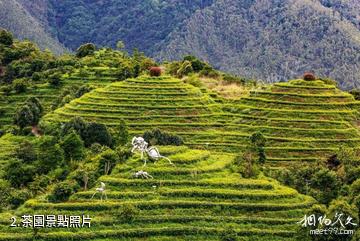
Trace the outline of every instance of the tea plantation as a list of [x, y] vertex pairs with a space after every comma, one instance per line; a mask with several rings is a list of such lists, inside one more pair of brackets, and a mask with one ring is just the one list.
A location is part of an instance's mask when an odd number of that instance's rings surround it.
[[182, 136], [188, 146], [202, 149], [206, 148], [223, 152], [235, 152], [245, 149], [248, 143], [248, 137], [255, 132], [260, 131], [267, 138], [266, 152], [270, 164], [280, 162], [284, 164], [293, 161], [303, 161], [308, 162], [327, 158], [342, 145], [352, 147], [359, 145], [360, 141], [360, 134], [354, 123], [358, 119], [360, 102], [354, 100], [353, 96], [348, 93], [341, 91], [334, 86], [319, 80], [314, 81], [294, 80], [284, 83], [278, 83], [259, 91], [252, 91], [250, 96], [234, 101], [217, 97], [212, 98], [206, 90], [195, 87], [175, 78], [169, 77], [143, 77], [135, 79], [128, 79], [122, 82], [117, 82], [91, 92], [48, 115], [43, 119], [50, 122], [60, 122], [67, 121], [76, 116], [82, 116], [85, 120], [100, 122], [112, 127], [119, 125], [121, 118], [126, 121], [132, 134], [142, 134], [146, 129], [157, 128]]
[[1, 125], [9, 125], [13, 123], [13, 117], [17, 107], [22, 104], [30, 97], [37, 97], [41, 102], [46, 112], [51, 111], [51, 105], [59, 96], [63, 90], [72, 86], [77, 87], [84, 85], [88, 85], [94, 87], [102, 87], [117, 79], [113, 76], [112, 77], [113, 72], [111, 68], [107, 67], [89, 67], [85, 68], [77, 69], [72, 73], [64, 75], [61, 80], [61, 84], [58, 86], [52, 86], [47, 83], [35, 83], [27, 89], [26, 93], [15, 93], [13, 92], [8, 95], [0, 92], [0, 121]]
[[[71, 215], [89, 215], [92, 219], [90, 228], [45, 228], [39, 229], [36, 233], [30, 228], [9, 228], [9, 219], [12, 214], [8, 213], [3, 215], [0, 221], [0, 240], [115, 240], [173, 240], [225, 240], [225, 235], [242, 237], [246, 240], [292, 240], [299, 225], [297, 223], [315, 201], [310, 197], [301, 195], [294, 190], [280, 185], [275, 181], [265, 177], [258, 179], [245, 179], [229, 170], [234, 157], [230, 154], [211, 153], [205, 150], [192, 150], [184, 146], [175, 147], [171, 146], [162, 146], [159, 151], [170, 158], [176, 166], [171, 165], [165, 160], [159, 161], [155, 164], [150, 162], [145, 168], [139, 155], [135, 155], [125, 163], [117, 165], [110, 175], [100, 177], [99, 181], [106, 183], [107, 195], [108, 199], [101, 201], [98, 193], [92, 200], [91, 198], [95, 190], [82, 191], [72, 195], [69, 201], [60, 203], [48, 203], [44, 195], [28, 201], [14, 214]], [[133, 174], [140, 170], [146, 171], [154, 177], [147, 179], [134, 178]]]

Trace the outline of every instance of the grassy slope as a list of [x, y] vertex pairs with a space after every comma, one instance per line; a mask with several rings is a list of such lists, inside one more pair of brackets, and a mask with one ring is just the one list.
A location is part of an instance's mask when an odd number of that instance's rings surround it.
[[[46, 83], [34, 83], [25, 93], [17, 94], [13, 92], [8, 96], [3, 95], [0, 91], [0, 109], [5, 111], [0, 117], [0, 125], [7, 125], [12, 124], [13, 118], [14, 113], [17, 107], [23, 103], [28, 98], [32, 96], [38, 97], [44, 107], [46, 112], [51, 111], [50, 107], [54, 101], [61, 93], [64, 88], [71, 86], [80, 86], [86, 84], [95, 87], [101, 87], [106, 85], [117, 79], [111, 75], [112, 70], [108, 67], [91, 67], [86, 69], [88, 71], [86, 76], [82, 76], [79, 74], [80, 70], [76, 70], [76, 71], [70, 74], [64, 75], [62, 84], [58, 87], [53, 87]], [[94, 71], [100, 72], [98, 77], [94, 77]]]
[[[55, 204], [44, 201], [43, 197], [26, 202], [24, 206], [17, 210], [17, 214], [55, 214], [80, 215], [84, 213], [89, 214], [92, 218], [92, 229], [43, 229], [39, 230], [37, 240], [79, 240], [114, 238], [118, 240], [135, 240], [139, 238], [152, 237], [148, 240], [217, 240], [227, 227], [233, 227], [240, 236], [250, 237], [254, 240], [291, 240], [297, 228], [297, 222], [314, 202], [311, 198], [298, 194], [295, 190], [281, 186], [272, 179], [241, 179], [238, 174], [230, 172], [229, 168], [234, 156], [226, 154], [211, 154], [207, 151], [191, 150], [184, 147], [160, 147], [161, 153], [170, 157], [176, 166], [171, 166], [164, 160], [158, 161], [156, 165], [150, 162], [145, 168], [137, 154], [124, 164], [118, 164], [110, 176], [101, 176], [100, 181], [106, 182], [108, 200], [101, 202], [98, 196], [90, 200], [94, 190], [84, 191], [74, 194], [68, 202]], [[8, 216], [12, 214], [6, 214], [0, 221], [0, 240], [31, 240], [32, 234], [31, 229], [23, 229], [20, 234], [16, 228], [8, 228]], [[123, 221], [120, 213], [123, 204], [133, 204], [139, 211], [132, 222]], [[155, 179], [140, 180], [131, 177], [133, 173], [142, 169], [153, 175]]]
[[90, 121], [98, 121], [113, 127], [118, 126], [120, 118], [126, 120], [132, 134], [140, 134], [148, 129], [156, 127], [183, 136], [187, 145], [199, 148], [211, 148], [221, 151], [236, 152], [246, 147], [248, 136], [257, 131], [261, 131], [268, 139], [266, 151], [270, 161], [312, 161], [329, 157], [341, 144], [351, 146], [360, 144], [360, 135], [358, 130], [354, 127], [352, 122], [357, 118], [359, 102], [355, 102], [352, 96], [320, 81], [308, 83], [300, 81], [275, 84], [266, 90], [251, 92], [249, 96], [233, 101], [219, 97], [215, 99], [210, 98], [205, 90], [201, 90], [170, 77], [153, 78], [141, 77], [115, 83], [87, 94], [81, 98], [75, 100], [45, 117], [46, 121], [66, 121], [75, 116], [81, 116]]

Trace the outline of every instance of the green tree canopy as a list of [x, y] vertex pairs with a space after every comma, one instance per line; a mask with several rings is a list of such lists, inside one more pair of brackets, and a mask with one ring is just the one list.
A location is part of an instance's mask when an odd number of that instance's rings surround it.
[[76, 132], [74, 130], [73, 132], [65, 136], [63, 141], [61, 142], [61, 146], [64, 151], [64, 156], [66, 160], [81, 160], [84, 156], [84, 151], [85, 151], [84, 147], [84, 143], [78, 134], [74, 133]]
[[78, 58], [82, 58], [86, 56], [91, 55], [96, 51], [96, 46], [94, 44], [90, 43], [88, 43], [81, 45], [76, 51], [76, 55]]

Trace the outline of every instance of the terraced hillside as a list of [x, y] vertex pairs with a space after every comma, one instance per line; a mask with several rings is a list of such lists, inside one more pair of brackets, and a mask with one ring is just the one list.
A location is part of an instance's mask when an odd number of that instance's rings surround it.
[[237, 152], [248, 145], [248, 137], [257, 131], [261, 131], [267, 138], [266, 153], [270, 164], [280, 162], [285, 165], [288, 161], [313, 161], [327, 158], [338, 149], [340, 145], [353, 146], [360, 144], [360, 133], [353, 123], [359, 116], [358, 108], [360, 102], [356, 102], [352, 95], [341, 91], [332, 85], [328, 85], [321, 81], [309, 81], [295, 80], [284, 83], [278, 83], [265, 90], [251, 92], [250, 96], [236, 101], [222, 100], [213, 101], [204, 90], [185, 84], [180, 80], [165, 76], [157, 78], [142, 77], [112, 84], [103, 88], [93, 91], [46, 116], [45, 120], [58, 122], [68, 120], [76, 116], [83, 116], [86, 120], [101, 122], [111, 127], [118, 125], [121, 118], [127, 121], [132, 134], [141, 134], [146, 130], [157, 127], [182, 136], [188, 146], [201, 149], [208, 148], [228, 152]]
[[86, 84], [90, 85], [94, 87], [101, 87], [106, 85], [117, 79], [108, 73], [113, 71], [113, 69], [106, 67], [88, 67], [81, 75], [78, 69], [73, 73], [64, 75], [62, 79], [62, 85], [56, 88], [51, 86], [46, 83], [35, 84], [30, 87], [25, 93], [17, 94], [13, 93], [7, 96], [0, 92], [0, 125], [7, 125], [12, 124], [13, 120], [13, 116], [17, 107], [18, 106], [25, 102], [28, 97], [34, 96], [38, 98], [41, 102], [46, 112], [50, 111], [50, 107], [53, 102], [60, 94], [63, 89], [67, 87], [74, 86], [80, 86]]
[[[299, 221], [306, 211], [315, 202], [312, 198], [298, 194], [295, 190], [280, 185], [272, 179], [243, 179], [238, 174], [231, 172], [229, 166], [232, 165], [233, 156], [228, 154], [212, 154], [204, 150], [191, 150], [184, 146], [176, 147], [167, 146], [160, 148], [160, 152], [170, 157], [175, 166], [171, 166], [165, 159], [154, 164], [149, 162], [145, 168], [138, 155], [132, 157], [125, 163], [117, 165], [110, 176], [100, 176], [100, 181], [106, 183], [108, 200], [102, 202], [98, 196], [91, 200], [94, 189], [77, 193], [70, 197], [70, 201], [59, 203], [50, 203], [43, 197], [26, 202], [23, 207], [17, 210], [16, 214], [89, 215], [92, 219], [91, 228], [73, 228], [69, 229], [53, 228], [43, 228], [38, 230], [36, 240], [114, 240], [145, 240], [202, 240], [218, 240], [222, 236], [228, 233], [229, 227], [240, 236], [244, 236], [245, 240], [263, 240], [270, 241], [293, 240]], [[0, 221], [0, 240], [32, 240], [34, 233], [32, 229], [22, 228], [19, 233], [17, 228], [8, 228], [9, 217], [13, 214], [7, 213]], [[154, 179], [136, 179], [131, 175], [138, 170], [148, 171]]]
[[127, 120], [132, 132], [140, 134], [147, 129], [156, 127], [177, 132], [184, 131], [192, 131], [195, 127], [196, 129], [203, 128], [208, 129], [216, 120], [212, 114], [217, 107], [210, 97], [202, 93], [201, 90], [191, 85], [186, 84], [178, 79], [167, 77], [141, 77], [134, 79], [128, 79], [122, 82], [116, 82], [109, 85], [104, 88], [97, 89], [83, 96], [82, 98], [74, 100], [63, 108], [58, 109], [53, 113], [46, 116], [44, 120], [57, 122], [69, 120], [76, 116], [80, 116], [89, 121], [97, 121], [105, 124], [111, 127], [119, 124], [120, 119]]
[[[252, 92], [249, 97], [242, 98], [240, 102], [236, 103], [228, 103], [224, 105], [224, 110], [232, 114], [233, 119], [241, 128], [241, 132], [251, 130], [261, 131], [267, 138], [267, 153], [270, 160], [277, 161], [290, 161], [294, 160], [311, 161], [317, 159], [323, 159], [327, 158], [342, 145], [354, 147], [360, 143], [360, 137], [359, 130], [355, 127], [354, 123], [359, 117], [358, 109], [360, 102], [354, 100], [353, 96], [347, 93], [341, 91], [332, 85], [327, 85], [320, 80], [315, 81], [294, 80], [286, 83], [278, 83], [268, 88], [267, 90]], [[223, 134], [228, 138], [232, 135]], [[229, 143], [224, 143], [225, 147]]]

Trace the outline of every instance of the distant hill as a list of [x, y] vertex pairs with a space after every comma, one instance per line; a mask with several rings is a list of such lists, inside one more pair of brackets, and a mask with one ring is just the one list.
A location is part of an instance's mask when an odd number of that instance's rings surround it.
[[358, 0], [241, 0], [195, 0], [191, 1], [169, 0], [135, 0], [131, 1], [119, 0], [97, 1], [81, 0], [77, 1], [69, 0], [58, 1], [54, 0], [42, 0], [28, 1], [24, 0], [8, 1], [0, 0], [1, 5], [5, 5], [0, 12], [1, 25], [5, 25], [19, 37], [27, 37], [35, 41], [42, 47], [46, 46], [58, 52], [58, 41], [74, 51], [81, 43], [92, 42], [100, 46], [115, 46], [118, 40], [123, 40], [128, 51], [137, 48], [149, 55], [160, 60], [169, 60], [178, 59], [187, 54], [193, 54], [222, 70], [246, 77], [260, 79], [270, 83], [298, 77], [305, 71], [313, 71], [322, 76], [326, 76], [336, 79], [345, 90], [360, 86], [360, 4]]
[[[360, 81], [360, 32], [358, 28], [339, 13], [336, 8], [328, 8], [316, 1], [301, 1], [297, 0], [287, 1], [268, 0], [264, 1], [237, 1], [218, 1], [210, 7], [193, 15], [187, 22], [180, 31], [173, 32], [169, 38], [169, 42], [161, 54], [162, 59], [175, 58], [191, 53], [201, 57], [220, 69], [251, 78], [263, 79], [267, 82], [283, 81], [289, 78], [297, 77], [307, 70], [313, 71], [320, 75], [327, 76], [335, 79], [345, 88], [359, 87]], [[354, 7], [359, 5], [354, 2]]]
[[[47, 48], [58, 54], [62, 53], [67, 50], [61, 43], [51, 36], [47, 28], [47, 14], [46, 3], [42, 0], [29, 1], [23, 0], [0, 0], [0, 27], [7, 29], [14, 33], [15, 36], [20, 39], [29, 39], [35, 42], [43, 49]], [[45, 5], [41, 5], [42, 1]], [[32, 12], [27, 11], [30, 9]]]

